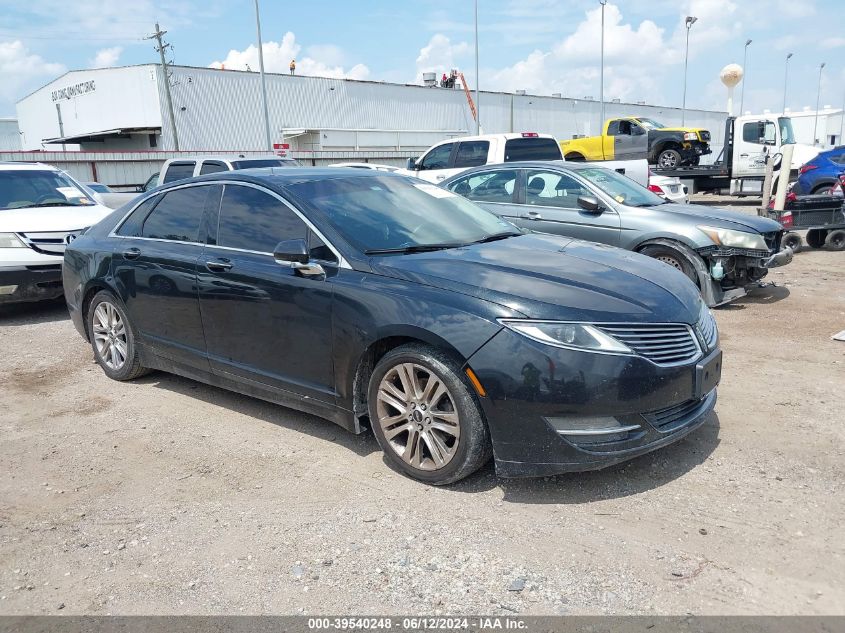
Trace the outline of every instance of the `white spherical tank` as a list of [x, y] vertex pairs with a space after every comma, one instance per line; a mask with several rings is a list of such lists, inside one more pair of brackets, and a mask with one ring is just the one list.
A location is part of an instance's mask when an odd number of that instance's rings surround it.
[[729, 88], [732, 88], [739, 84], [743, 77], [743, 69], [740, 65], [733, 63], [725, 66], [720, 73], [720, 78], [723, 84]]

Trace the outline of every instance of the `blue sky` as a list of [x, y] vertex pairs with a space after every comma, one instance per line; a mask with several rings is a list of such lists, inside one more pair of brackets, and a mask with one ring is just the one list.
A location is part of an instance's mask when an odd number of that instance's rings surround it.
[[[700, 19], [691, 29], [687, 106], [724, 110], [726, 94], [718, 79], [719, 70], [731, 61], [742, 64], [744, 43], [749, 38], [744, 110], [778, 109], [782, 106], [785, 55], [792, 51], [787, 107], [814, 106], [820, 62], [825, 62], [821, 103], [841, 107], [845, 98], [845, 8], [843, 0], [609, 0], [606, 8], [605, 98], [681, 106], [684, 52], [684, 16], [693, 14]], [[157, 19], [175, 48], [172, 57], [177, 64], [205, 66], [221, 62], [229, 68], [257, 67], [253, 0], [3, 0], [0, 32], [0, 116], [13, 116], [15, 101], [67, 70], [158, 61], [151, 43], [145, 40]], [[474, 88], [473, 0], [310, 0], [260, 0], [267, 68], [286, 72], [291, 57], [296, 56], [299, 73], [412, 83], [420, 80], [422, 71], [460, 67]], [[599, 95], [599, 0], [479, 0], [481, 88], [583, 97]]]

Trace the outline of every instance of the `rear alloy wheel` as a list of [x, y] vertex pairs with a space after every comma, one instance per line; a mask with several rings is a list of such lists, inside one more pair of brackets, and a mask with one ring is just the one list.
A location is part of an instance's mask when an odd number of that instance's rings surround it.
[[676, 149], [668, 148], [663, 150], [662, 150], [658, 156], [657, 163], [659, 167], [664, 168], [672, 169], [680, 166], [682, 158], [680, 153]]
[[803, 241], [800, 234], [793, 232], [789, 232], [783, 237], [782, 244], [783, 247], [789, 247], [796, 253], [800, 251], [803, 245]]
[[825, 245], [829, 250], [840, 251], [845, 250], [845, 230], [834, 230], [829, 232], [825, 240]]
[[491, 456], [489, 435], [476, 399], [462, 375], [460, 365], [438, 350], [422, 345], [405, 345], [389, 352], [378, 363], [371, 378], [368, 397], [370, 417], [374, 433], [388, 461], [400, 470], [414, 478], [436, 485], [448, 484], [463, 478], [480, 468]]
[[121, 381], [130, 380], [145, 374], [148, 370], [141, 366], [136, 347], [134, 333], [121, 303], [111, 292], [101, 291], [96, 294], [89, 307], [88, 320], [89, 332], [96, 362], [100, 365], [106, 375], [112, 379]]

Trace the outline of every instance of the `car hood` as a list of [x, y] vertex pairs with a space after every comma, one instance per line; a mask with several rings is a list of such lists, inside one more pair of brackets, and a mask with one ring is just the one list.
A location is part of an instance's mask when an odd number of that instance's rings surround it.
[[764, 233], [782, 230], [782, 225], [768, 218], [703, 205], [687, 204], [677, 204], [673, 203], [653, 207], [654, 209], [678, 215], [687, 216], [703, 223], [715, 224], [720, 228], [726, 228], [743, 231]]
[[419, 254], [375, 257], [371, 262], [375, 273], [462, 293], [499, 304], [530, 318], [600, 322], [675, 322], [694, 323], [698, 317], [700, 300], [697, 288], [685, 275], [654, 259], [610, 246], [550, 235], [530, 234], [489, 243]]
[[0, 232], [16, 232], [20, 233], [37, 232], [58, 232], [86, 228], [98, 222], [113, 211], [104, 206], [98, 204], [90, 206], [57, 206], [0, 210]]

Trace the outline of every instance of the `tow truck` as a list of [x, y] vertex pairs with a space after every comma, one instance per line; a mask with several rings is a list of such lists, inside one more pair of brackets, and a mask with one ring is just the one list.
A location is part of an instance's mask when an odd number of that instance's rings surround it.
[[[811, 146], [795, 143], [791, 119], [785, 116], [755, 115], [747, 115], [738, 117], [728, 117], [725, 124], [724, 146], [716, 161], [711, 165], [702, 165], [672, 168], [653, 167], [652, 171], [659, 175], [677, 177], [689, 186], [691, 193], [706, 191], [719, 192], [726, 190], [733, 196], [761, 196], [765, 177], [767, 159], [780, 152], [783, 145], [792, 144], [794, 148], [789, 175], [790, 180], [796, 178], [801, 165], [815, 157], [819, 150]], [[774, 175], [772, 191], [776, 190], [779, 171]]]

